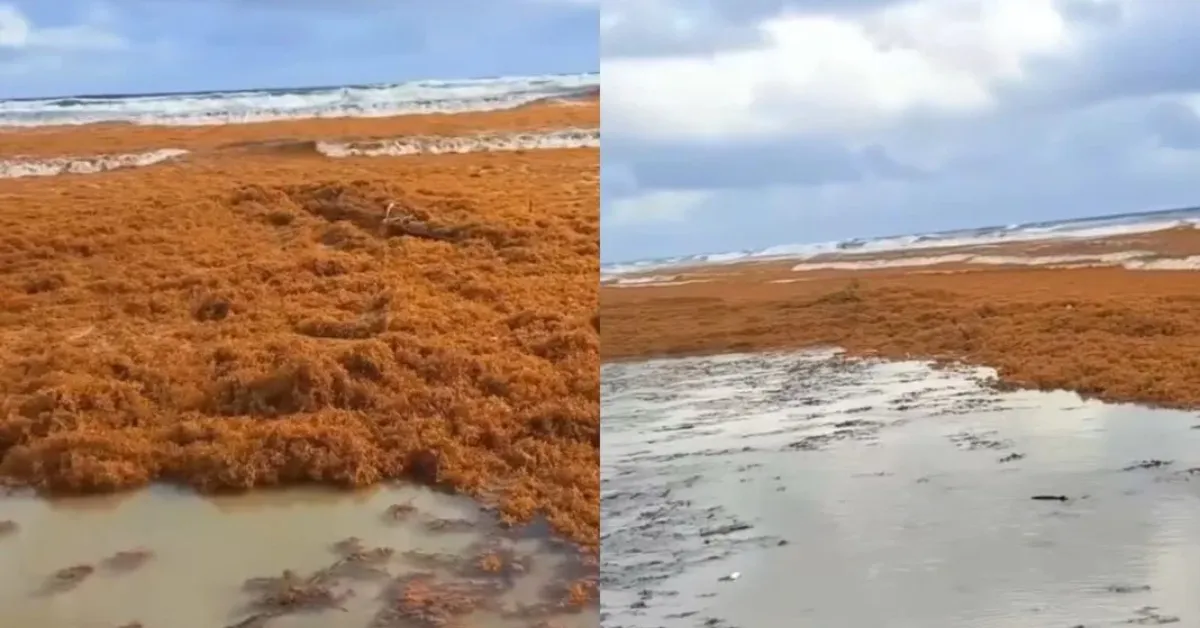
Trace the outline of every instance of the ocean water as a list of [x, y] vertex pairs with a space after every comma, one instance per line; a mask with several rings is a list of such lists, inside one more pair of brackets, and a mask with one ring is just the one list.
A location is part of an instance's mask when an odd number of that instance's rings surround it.
[[546, 100], [571, 101], [599, 90], [599, 73], [580, 74], [485, 78], [461, 80], [430, 80], [390, 84], [135, 95], [124, 94], [77, 96], [60, 98], [0, 100], [0, 126], [25, 127], [116, 122], [163, 125], [215, 125], [309, 118], [374, 117], [427, 113], [454, 113], [506, 109]]
[[783, 245], [763, 249], [652, 259], [606, 264], [601, 267], [602, 279], [613, 280], [622, 275], [701, 264], [725, 264], [751, 260], [804, 260], [829, 253], [862, 254], [961, 246], [968, 246], [1049, 240], [1102, 238], [1200, 225], [1200, 207], [1147, 212], [1127, 213], [1085, 218], [1006, 225], [920, 234], [914, 234], [867, 239], [854, 239], [830, 242]]

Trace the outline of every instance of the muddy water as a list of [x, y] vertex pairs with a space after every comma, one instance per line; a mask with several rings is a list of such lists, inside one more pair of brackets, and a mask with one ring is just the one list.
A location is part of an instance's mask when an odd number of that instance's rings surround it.
[[[391, 547], [392, 553], [332, 579], [341, 598], [330, 608], [310, 608], [271, 617], [265, 625], [275, 628], [323, 628], [427, 625], [423, 623], [388, 623], [377, 618], [383, 605], [380, 595], [400, 577], [420, 572], [462, 585], [488, 579], [487, 574], [465, 579], [452, 564], [457, 557], [468, 560], [483, 547], [502, 548], [524, 562], [520, 573], [502, 575], [496, 609], [458, 615], [464, 626], [527, 627], [549, 619], [564, 627], [598, 627], [597, 610], [574, 613], [529, 609], [555, 599], [556, 589], [579, 568], [575, 554], [534, 527], [518, 532], [502, 530], [475, 502], [413, 487], [399, 487], [354, 494], [309, 490], [291, 490], [209, 499], [162, 487], [125, 496], [49, 501], [23, 496], [0, 498], [0, 518], [18, 526], [0, 526], [0, 625], [34, 628], [112, 628], [129, 625], [170, 628], [218, 628], [239, 623], [255, 615], [255, 594], [244, 587], [246, 579], [277, 576], [289, 569], [305, 578], [345, 557], [333, 547], [337, 541], [357, 536], [360, 548]], [[76, 565], [89, 565], [96, 570], [77, 583], [54, 580], [52, 573]]]
[[602, 615], [605, 626], [740, 626], [746, 628], [812, 626], [924, 628], [1151, 625], [1200, 626], [1200, 417], [1194, 414], [1086, 402], [1069, 393], [995, 392], [982, 385], [986, 371], [934, 371], [921, 364], [849, 362], [828, 353], [672, 360], [606, 366], [603, 372]]

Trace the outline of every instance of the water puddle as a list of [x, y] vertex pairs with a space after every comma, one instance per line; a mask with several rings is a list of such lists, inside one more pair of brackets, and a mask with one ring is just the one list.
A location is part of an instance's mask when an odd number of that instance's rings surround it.
[[982, 370], [932, 370], [923, 364], [846, 361], [831, 353], [679, 359], [603, 367], [602, 508], [602, 616], [605, 627], [700, 626], [758, 628], [812, 626], [927, 628], [1200, 624], [1200, 449], [1200, 420], [1195, 414], [1086, 402], [1069, 393], [997, 392], [980, 385], [990, 374]]
[[0, 497], [0, 579], [0, 625], [45, 628], [217, 628], [228, 625], [243, 628], [376, 628], [462, 625], [505, 628], [551, 625], [567, 628], [599, 627], [597, 608], [573, 606], [571, 585], [595, 573], [595, 565], [537, 525], [520, 530], [505, 530], [472, 501], [406, 485], [353, 494], [312, 489], [258, 492], [247, 495], [209, 498], [161, 487], [128, 495], [49, 501], [27, 496]]

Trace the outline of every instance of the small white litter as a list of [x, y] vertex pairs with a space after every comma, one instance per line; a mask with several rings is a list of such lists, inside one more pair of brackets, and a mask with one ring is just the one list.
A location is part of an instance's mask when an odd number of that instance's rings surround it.
[[740, 578], [740, 572], [732, 572], [730, 575], [724, 576], [719, 579], [721, 581], [734, 581]]

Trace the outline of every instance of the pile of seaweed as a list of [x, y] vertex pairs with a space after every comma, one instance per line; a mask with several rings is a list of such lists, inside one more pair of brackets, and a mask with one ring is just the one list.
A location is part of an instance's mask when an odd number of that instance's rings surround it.
[[520, 154], [330, 161], [281, 160], [251, 155], [92, 176], [6, 183], [0, 211], [0, 474], [7, 483], [66, 493], [113, 491], [166, 479], [210, 492], [313, 481], [356, 488], [391, 478], [409, 478], [486, 498], [511, 522], [544, 513], [556, 530], [591, 548], [598, 537], [599, 437], [597, 278], [599, 224], [596, 150]]

